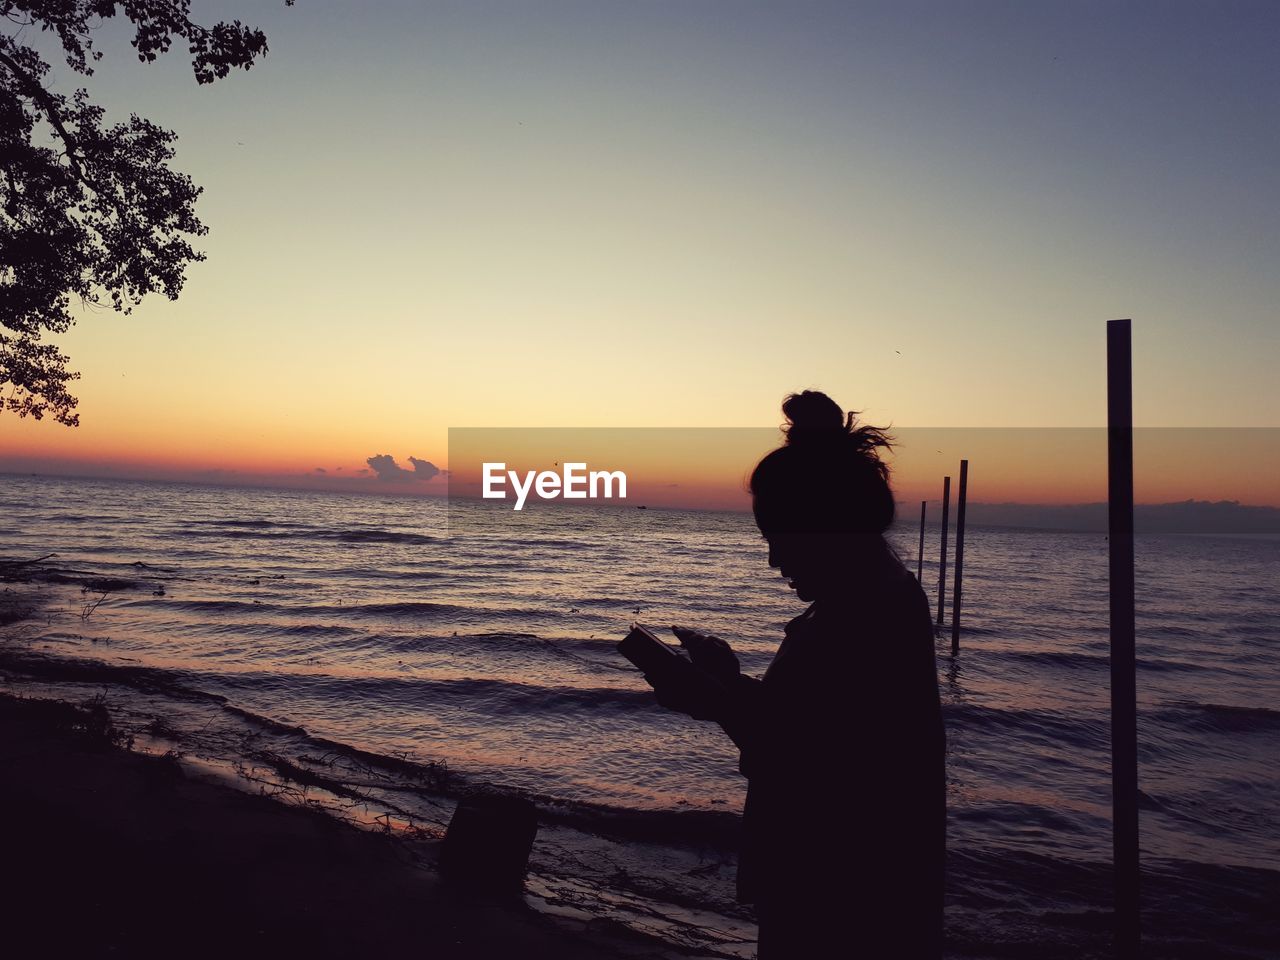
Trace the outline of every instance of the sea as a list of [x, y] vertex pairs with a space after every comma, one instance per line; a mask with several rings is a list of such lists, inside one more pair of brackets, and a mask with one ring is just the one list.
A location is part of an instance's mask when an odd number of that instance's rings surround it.
[[[544, 503], [515, 518], [504, 504], [430, 498], [9, 475], [0, 477], [0, 562], [35, 560], [22, 587], [40, 601], [32, 617], [0, 628], [0, 690], [103, 703], [135, 749], [176, 756], [191, 772], [227, 780], [412, 840], [442, 836], [458, 798], [472, 791], [518, 793], [537, 804], [540, 822], [524, 898], [534, 909], [612, 925], [696, 956], [747, 958], [755, 955], [754, 917], [732, 896], [744, 785], [733, 746], [716, 726], [660, 709], [641, 677], [614, 649], [632, 623], [690, 626], [731, 641], [746, 673], [762, 674], [800, 602], [766, 562], [765, 546], [747, 513]], [[948, 742], [948, 956], [985, 958], [1110, 957], [1111, 843], [1107, 542], [1104, 534], [970, 526], [965, 535], [960, 653], [951, 654], [949, 581], [936, 661]], [[1280, 947], [1280, 537], [1140, 534], [1136, 543], [1140, 818], [1144, 944], [1151, 957], [1277, 958]], [[937, 607], [940, 527], [928, 527], [922, 561], [912, 517], [890, 539]]]

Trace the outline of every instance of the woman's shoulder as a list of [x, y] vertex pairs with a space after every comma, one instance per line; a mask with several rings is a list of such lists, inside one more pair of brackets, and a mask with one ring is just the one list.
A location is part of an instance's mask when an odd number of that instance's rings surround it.
[[875, 571], [851, 583], [848, 590], [823, 600], [812, 618], [815, 628], [826, 634], [853, 635], [867, 642], [910, 634], [932, 635], [932, 624], [928, 600], [915, 577], [898, 562], [892, 567]]
[[830, 598], [831, 602], [823, 604], [829, 609], [871, 615], [881, 612], [897, 615], [904, 609], [923, 604], [927, 610], [928, 602], [916, 577], [895, 558], [890, 561], [876, 566], [850, 578], [846, 590]]

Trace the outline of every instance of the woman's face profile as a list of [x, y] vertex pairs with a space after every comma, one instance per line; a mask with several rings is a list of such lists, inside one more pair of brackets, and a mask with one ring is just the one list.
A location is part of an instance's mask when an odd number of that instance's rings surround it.
[[834, 537], [815, 534], [807, 534], [761, 529], [768, 546], [768, 566], [778, 570], [801, 600], [814, 601], [840, 582], [839, 567], [834, 551]]

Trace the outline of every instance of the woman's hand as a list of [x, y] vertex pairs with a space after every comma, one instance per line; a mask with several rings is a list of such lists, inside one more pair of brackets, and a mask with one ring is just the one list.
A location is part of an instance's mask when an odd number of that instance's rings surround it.
[[654, 690], [657, 701], [664, 708], [687, 714], [697, 720], [715, 720], [720, 714], [722, 692], [704, 675], [685, 661], [685, 671], [677, 671], [660, 679], [645, 673], [644, 678]]
[[740, 676], [740, 668], [736, 655], [725, 641], [717, 637], [680, 627], [671, 627], [690, 659], [679, 658], [681, 665], [663, 673], [661, 677], [644, 674], [645, 680], [653, 687], [659, 704], [668, 709], [686, 713], [699, 720], [718, 720], [724, 715], [730, 692]]
[[736, 655], [727, 642], [713, 635], [706, 634], [673, 625], [672, 630], [688, 653], [694, 665], [727, 688], [733, 687], [740, 674], [740, 665]]

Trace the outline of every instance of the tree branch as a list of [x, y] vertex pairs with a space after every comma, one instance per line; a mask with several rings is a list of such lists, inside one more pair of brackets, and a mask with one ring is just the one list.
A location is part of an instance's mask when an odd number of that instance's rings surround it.
[[51, 95], [13, 59], [0, 51], [0, 64], [6, 67], [24, 87], [27, 95], [40, 106], [45, 117], [67, 147], [65, 154], [73, 171], [78, 179], [97, 194], [111, 196], [110, 192], [104, 190], [91, 178], [85, 172], [82, 159], [77, 152], [79, 148], [78, 141], [65, 127], [56, 103]]

